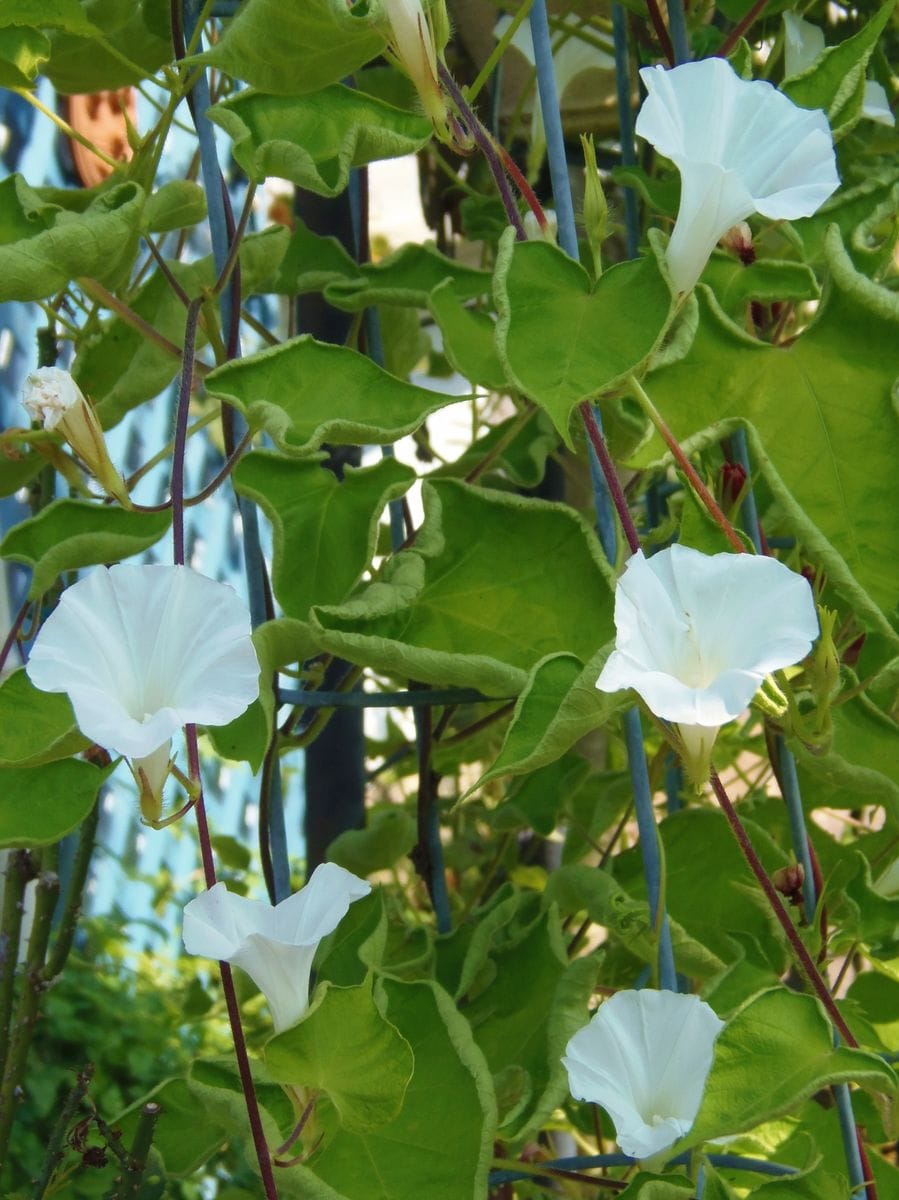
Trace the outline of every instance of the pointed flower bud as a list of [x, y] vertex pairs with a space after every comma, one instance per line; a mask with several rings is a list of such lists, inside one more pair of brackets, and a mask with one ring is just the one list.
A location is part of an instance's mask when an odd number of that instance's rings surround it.
[[581, 135], [581, 143], [584, 155], [585, 169], [583, 213], [584, 225], [593, 261], [595, 278], [599, 278], [602, 273], [602, 246], [609, 235], [608, 206], [596, 161], [594, 144], [592, 136]]
[[535, 213], [529, 209], [525, 212], [522, 221], [528, 240], [533, 241], [544, 240], [556, 246], [558, 238], [558, 219], [556, 213], [553, 209], [548, 208], [544, 210], [545, 223], [541, 225]]
[[368, 895], [372, 886], [334, 863], [319, 864], [305, 888], [274, 906], [230, 893], [221, 882], [188, 903], [184, 909], [183, 942], [188, 953], [231, 963], [245, 971], [267, 998], [276, 1033], [296, 1024], [308, 1009], [311, 966], [320, 941], [336, 928], [354, 901]]
[[676, 544], [647, 559], [641, 551], [632, 556], [618, 581], [615, 597], [616, 645], [595, 686], [606, 693], [633, 687], [656, 716], [677, 724], [686, 768], [697, 787], [707, 779], [710, 752], [719, 726], [740, 716], [770, 672], [799, 662], [808, 652], [819, 630], [814, 601], [807, 581], [773, 558], [729, 553], [710, 555]]
[[449, 22], [443, 0], [438, 0], [436, 20], [423, 9], [422, 0], [380, 0], [387, 24], [389, 47], [396, 60], [415, 86], [426, 115], [431, 121], [438, 139], [453, 146], [458, 140], [458, 125], [442, 89], [438, 74], [438, 53], [442, 51], [449, 34]]
[[27, 376], [23, 394], [23, 404], [33, 420], [41, 423], [46, 430], [58, 432], [106, 492], [116, 498], [126, 507], [131, 507], [129, 496], [123, 480], [111, 462], [100, 423], [92, 407], [69, 372], [57, 367], [40, 367]]
[[766, 81], [743, 81], [724, 58], [712, 58], [667, 69], [660, 66], [643, 68], [639, 73], [649, 93], [636, 120], [636, 132], [677, 165], [681, 179], [681, 197], [677, 218], [667, 250], [668, 266], [677, 292], [688, 292], [695, 286], [715, 245], [730, 228], [755, 212], [773, 220], [790, 220], [814, 214], [839, 185], [832, 135], [824, 112], [802, 109]]
[[604, 1001], [590, 1023], [569, 1039], [562, 1061], [568, 1072], [571, 1094], [577, 1099], [599, 1104], [612, 1117], [621, 1151], [639, 1160], [655, 1157], [689, 1132], [696, 1118], [713, 1060], [715, 1042], [724, 1026], [710, 1006], [697, 997], [664, 990], [620, 991]]

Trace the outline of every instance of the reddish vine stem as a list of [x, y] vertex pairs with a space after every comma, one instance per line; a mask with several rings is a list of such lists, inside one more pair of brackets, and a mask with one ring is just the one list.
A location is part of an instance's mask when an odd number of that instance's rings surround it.
[[518, 240], [527, 240], [525, 231], [498, 153], [492, 138], [483, 126], [448, 70], [442, 63], [438, 62], [438, 73], [441, 84], [446, 89], [459, 111], [478, 147], [484, 155], [499, 192], [508, 219], [515, 229]]
[[762, 888], [802, 970], [846, 1045], [858, 1049], [858, 1043], [846, 1024], [825, 982], [795, 928], [791, 919], [753, 846], [746, 830], [716, 772], [711, 771], [711, 783], [716, 796], [747, 863]]
[[1, 672], [23, 625], [31, 602], [27, 597], [19, 610], [0, 651], [0, 670]]
[[657, 0], [647, 0], [647, 7], [650, 19], [661, 49], [671, 68], [676, 65], [676, 59], [672, 42], [667, 28], [661, 14]]
[[[246, 450], [252, 441], [253, 435], [249, 430], [235, 448], [233, 452], [210, 482], [199, 492], [183, 501], [183, 508], [194, 507], [209, 498], [234, 470]], [[173, 506], [172, 498], [157, 505], [146, 505], [132, 504], [135, 511], [150, 513], [164, 511]]]
[[580, 404], [579, 409], [587, 434], [595, 451], [628, 544], [632, 553], [638, 553], [641, 548], [639, 537], [622, 488], [590, 403], [585, 401]]
[[540, 202], [523, 173], [507, 150], [500, 143], [494, 142], [501, 157], [505, 169], [536, 218], [542, 230], [547, 224], [546, 214]]
[[740, 21], [736, 24], [715, 53], [715, 56], [726, 58], [736, 45], [739, 40], [761, 14], [767, 6], [769, 0], [756, 0], [756, 2]]

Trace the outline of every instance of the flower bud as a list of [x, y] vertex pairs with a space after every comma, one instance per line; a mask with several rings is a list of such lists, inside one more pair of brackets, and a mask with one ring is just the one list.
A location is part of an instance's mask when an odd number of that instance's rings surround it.
[[461, 130], [449, 106], [439, 81], [436, 57], [445, 44], [449, 34], [449, 20], [442, 0], [426, 15], [421, 0], [382, 0], [382, 7], [388, 26], [387, 35], [390, 49], [396, 61], [415, 86], [427, 117], [431, 120], [436, 136], [447, 144], [456, 145]]
[[747, 474], [743, 466], [739, 463], [724, 462], [721, 469], [721, 494], [726, 507], [733, 508], [741, 499], [747, 480]]
[[819, 619], [821, 634], [811, 658], [809, 673], [813, 690], [818, 700], [819, 708], [827, 705], [840, 679], [840, 663], [833, 636], [837, 615], [836, 611], [818, 605]]
[[22, 401], [32, 420], [41, 422], [45, 430], [58, 432], [106, 492], [114, 497], [128, 509], [132, 506], [123, 480], [111, 462], [100, 423], [92, 407], [69, 372], [57, 367], [40, 367], [27, 376]]
[[734, 253], [744, 265], [749, 265], [755, 261], [756, 256], [753, 244], [752, 232], [749, 226], [745, 221], [741, 221], [729, 229], [721, 239], [720, 243], [723, 248]]
[[609, 237], [608, 218], [608, 207], [596, 161], [595, 152], [592, 136], [580, 135], [585, 161], [585, 186], [583, 208], [584, 225], [593, 260], [595, 277], [599, 278], [602, 272], [601, 249], [604, 242]]
[[804, 867], [799, 863], [794, 863], [776, 870], [772, 876], [772, 882], [775, 888], [793, 905], [801, 905], [803, 901]]
[[170, 771], [171, 761], [171, 738], [146, 756], [133, 758], [129, 764], [138, 787], [141, 815], [146, 824], [156, 826], [161, 820], [163, 808], [163, 790]]

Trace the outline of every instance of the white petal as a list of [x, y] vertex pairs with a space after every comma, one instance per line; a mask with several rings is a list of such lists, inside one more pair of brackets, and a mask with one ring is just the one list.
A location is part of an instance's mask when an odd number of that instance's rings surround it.
[[184, 908], [183, 939], [187, 953], [229, 962], [244, 940], [254, 934], [271, 935], [274, 925], [274, 908], [270, 904], [249, 899], [229, 892], [224, 883], [219, 882], [189, 902]]
[[109, 750], [135, 757], [148, 756], [186, 723], [223, 724], [239, 716], [258, 695], [258, 662], [250, 636], [248, 609], [233, 590], [185, 567], [119, 565], [95, 569], [64, 592], [55, 611], [45, 622], [32, 649], [26, 671], [34, 684], [44, 690], [69, 694], [81, 732]]
[[316, 868], [308, 882], [299, 892], [281, 902], [275, 910], [275, 929], [278, 937], [283, 941], [299, 945], [315, 945], [337, 927], [353, 901], [364, 897], [370, 893], [371, 885], [335, 863], [323, 863]]
[[612, 1116], [621, 1150], [637, 1158], [648, 1158], [671, 1145], [688, 1131], [696, 1117], [714, 1054], [714, 1042], [724, 1025], [709, 1007], [695, 996], [648, 990], [619, 992], [603, 1003], [593, 1020], [569, 1041], [563, 1062], [568, 1072], [572, 1096], [602, 1105]]
[[755, 210], [753, 199], [739, 175], [714, 164], [695, 163], [681, 170], [681, 198], [676, 221], [667, 250], [667, 260], [676, 292], [690, 291], [698, 280], [716, 244], [732, 226], [743, 220]]
[[867, 80], [865, 88], [862, 113], [864, 117], [876, 122], [892, 127], [896, 125], [896, 118], [891, 109], [886, 91], [881, 84], [874, 80]]
[[272, 1016], [275, 1031], [279, 1032], [296, 1023], [307, 1010], [311, 968], [317, 947], [288, 945], [254, 933], [244, 941], [232, 958], [233, 964], [242, 968], [254, 981], [266, 997]]
[[825, 49], [825, 36], [823, 30], [792, 12], [783, 13], [785, 40], [784, 44], [785, 76], [789, 78], [805, 71], [813, 64]]

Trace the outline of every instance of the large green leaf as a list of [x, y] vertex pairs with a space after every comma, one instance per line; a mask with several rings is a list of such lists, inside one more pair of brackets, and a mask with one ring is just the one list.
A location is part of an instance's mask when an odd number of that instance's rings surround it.
[[428, 306], [430, 293], [441, 284], [459, 302], [488, 294], [492, 281], [492, 273], [445, 256], [431, 242], [421, 245], [408, 243], [376, 263], [357, 264], [336, 238], [315, 234], [299, 218], [276, 277], [270, 284], [270, 290], [291, 295], [321, 290], [330, 304], [348, 311], [358, 311], [370, 305], [385, 304], [420, 308]]
[[115, 1128], [121, 1131], [125, 1145], [131, 1145], [144, 1105], [151, 1102], [161, 1105], [161, 1113], [154, 1128], [153, 1145], [162, 1157], [168, 1177], [183, 1178], [192, 1174], [210, 1158], [226, 1140], [227, 1134], [224, 1125], [199, 1105], [185, 1078], [174, 1078], [165, 1081], [126, 1110], [115, 1122]]
[[571, 411], [578, 403], [612, 389], [649, 357], [666, 330], [673, 310], [671, 291], [654, 255], [613, 266], [592, 286], [587, 271], [557, 248], [545, 242], [513, 242], [510, 230], [501, 241], [495, 276], [495, 300], [499, 317], [496, 330], [498, 353], [507, 374], [516, 387], [548, 412], [568, 446], [572, 445], [569, 427]]
[[85, 275], [107, 283], [132, 261], [137, 248], [144, 193], [135, 183], [117, 184], [98, 194], [81, 214], [70, 214], [63, 206], [49, 202], [28, 186], [21, 175], [13, 175], [0, 182], [0, 302], [38, 300], [60, 291], [74, 278]]
[[236, 490], [257, 502], [272, 522], [274, 547], [272, 581], [275, 594], [286, 616], [306, 618], [312, 605], [340, 603], [359, 579], [375, 550], [379, 519], [388, 501], [402, 495], [416, 478], [413, 471], [393, 458], [386, 458], [370, 468], [347, 470], [341, 482], [318, 462], [302, 461], [260, 451], [244, 457], [233, 474]]
[[298, 457], [308, 457], [324, 443], [357, 444], [390, 442], [415, 430], [433, 412], [463, 397], [424, 390], [394, 378], [365, 356], [347, 348], [323, 344], [306, 335], [217, 369], [206, 378], [207, 392], [238, 408], [254, 430], [265, 430], [282, 450]]
[[366, 5], [350, 9], [343, 0], [303, 0], [302, 4], [286, 6], [279, 0], [245, 0], [217, 43], [202, 56], [202, 60], [266, 92], [290, 96], [309, 93], [338, 82], [382, 52], [386, 38], [379, 31]]
[[781, 88], [796, 104], [809, 109], [823, 109], [827, 114], [835, 140], [843, 136], [861, 119], [868, 62], [880, 36], [889, 21], [895, 5], [895, 0], [886, 0], [871, 19], [857, 34], [824, 51], [812, 67], [801, 74], [785, 81]]
[[232, 138], [234, 158], [252, 181], [259, 183], [274, 175], [323, 196], [334, 197], [347, 186], [350, 170], [376, 160], [414, 153], [431, 137], [431, 122], [414, 112], [404, 111], [338, 83], [322, 90], [300, 97], [286, 97], [247, 90], [211, 108], [209, 116]]
[[450, 282], [444, 282], [433, 290], [428, 299], [430, 309], [441, 330], [444, 352], [453, 367], [472, 383], [498, 390], [506, 388], [505, 370], [497, 352], [495, 323], [487, 313], [465, 307]]
[[414, 1065], [413, 1053], [408, 1041], [382, 1013], [374, 1000], [371, 980], [358, 986], [341, 989], [326, 982], [300, 1023], [268, 1040], [265, 1051], [266, 1066], [276, 1082], [324, 1091], [336, 1110], [343, 1130], [358, 1134], [368, 1134], [396, 1119], [401, 1110]]
[[78, 0], [5, 0], [0, 9], [0, 27], [15, 27], [30, 26], [36, 28], [60, 28], [72, 33], [80, 33], [88, 36], [96, 32], [96, 27], [88, 19], [84, 10]]
[[45, 593], [62, 572], [82, 567], [121, 560], [148, 549], [165, 534], [171, 523], [171, 512], [137, 512], [91, 502], [63, 499], [51, 503], [35, 517], [23, 521], [13, 527], [0, 544], [0, 557], [27, 564], [34, 570], [28, 597], [33, 598]]
[[482, 687], [498, 695], [522, 689], [533, 666], [549, 653], [569, 652], [586, 661], [611, 635], [611, 598], [604, 560], [589, 526], [568, 506], [504, 495], [453, 481], [441, 481], [425, 486], [426, 519], [412, 548], [395, 557], [382, 579], [342, 607], [315, 609], [322, 644], [333, 652], [392, 673], [435, 682]]
[[716, 1042], [714, 1062], [697, 1119], [687, 1138], [673, 1148], [672, 1153], [716, 1137], [743, 1132], [795, 1108], [800, 1102], [830, 1083], [856, 1081], [881, 1090], [895, 1091], [896, 1079], [893, 1070], [877, 1055], [833, 1045], [832, 1028], [817, 1000], [779, 987], [752, 999], [730, 1020]]
[[540, 660], [533, 669], [527, 684], [519, 697], [499, 755], [471, 791], [502, 775], [516, 775], [542, 767], [560, 757], [583, 736], [604, 723], [630, 700], [626, 694], [598, 692], [595, 685], [610, 648], [605, 645], [584, 665], [571, 654], [556, 654]]
[[46, 36], [36, 29], [30, 28], [7, 27], [0, 29], [0, 86], [7, 88], [30, 88], [41, 66], [50, 55], [50, 43]]
[[833, 710], [833, 743], [826, 753], [811, 753], [801, 742], [791, 741], [799, 770], [804, 802], [807, 807], [857, 808], [862, 804], [883, 804], [893, 825], [899, 822], [899, 726], [864, 697], [858, 697]]
[[[646, 388], [679, 440], [695, 446], [717, 440], [745, 420], [755, 469], [761, 473], [809, 555], [862, 618], [875, 624], [895, 642], [899, 641], [882, 614], [892, 614], [899, 592], [894, 564], [899, 558], [899, 523], [892, 519], [895, 497], [895, 464], [899, 459], [899, 424], [890, 398], [897, 372], [896, 343], [899, 332], [899, 299], [855, 272], [835, 229], [828, 236], [828, 250], [833, 276], [831, 293], [815, 324], [786, 349], [755, 342], [726, 319], [704, 288], [700, 288], [700, 325], [691, 349], [682, 360], [651, 374]], [[636, 459], [644, 465], [661, 451], [656, 439]]]
[[[150, 340], [120, 317], [114, 316], [87, 337], [74, 362], [73, 372], [81, 388], [95, 403], [104, 428], [113, 427], [132, 407], [163, 392], [180, 370], [180, 359]], [[176, 346], [182, 346], [187, 310], [163, 273], [157, 270], [128, 302], [133, 311]], [[289, 235], [285, 229], [278, 227], [244, 238], [240, 254], [242, 290], [245, 297], [253, 293], [260, 281], [275, 271], [286, 247]], [[169, 262], [167, 267], [189, 298], [194, 299], [214, 285], [216, 273], [211, 255], [192, 263]], [[198, 349], [207, 343], [201, 326], [197, 338]]]
[[168, 7], [156, 0], [130, 0], [128, 4], [105, 3], [101, 0], [87, 0], [84, 7], [92, 22], [85, 31], [62, 22], [51, 34], [51, 56], [45, 70], [57, 91], [65, 93], [91, 93], [136, 84], [173, 58]]
[[27, 848], [53, 844], [78, 827], [85, 819], [95, 803], [99, 789], [114, 767], [99, 768], [87, 762], [69, 759], [30, 767], [0, 768], [0, 849], [14, 847]]
[[279, 1175], [279, 1193], [288, 1200], [319, 1196], [322, 1183], [329, 1188], [328, 1196], [357, 1200], [479, 1200], [485, 1195], [496, 1124], [495, 1102], [488, 1069], [467, 1024], [443, 989], [431, 982], [404, 983], [386, 978], [381, 985], [387, 1000], [386, 1018], [408, 1042], [414, 1056], [414, 1069], [400, 1113], [392, 1120], [369, 1133], [354, 1133], [342, 1127], [314, 1154], [307, 1167], [298, 1167]]
[[74, 713], [66, 694], [42, 692], [33, 686], [23, 668], [8, 676], [0, 685], [0, 765], [25, 767], [69, 757], [85, 748], [90, 742], [76, 729]]
[[535, 1132], [567, 1094], [567, 1079], [560, 1061], [567, 1041], [584, 1022], [588, 1000], [595, 982], [597, 961], [582, 959], [568, 966], [557, 913], [551, 911], [543, 914], [521, 935], [514, 935], [492, 951], [493, 980], [463, 1007], [476, 1039], [495, 1077], [513, 1066], [524, 1072], [527, 1085], [522, 1101], [504, 1118], [503, 1135], [506, 1140], [521, 1140]]
[[416, 820], [399, 805], [389, 804], [368, 815], [366, 828], [360, 829], [348, 829], [338, 835], [327, 847], [327, 859], [363, 878], [374, 872], [393, 868], [398, 861], [410, 853], [417, 840]]

